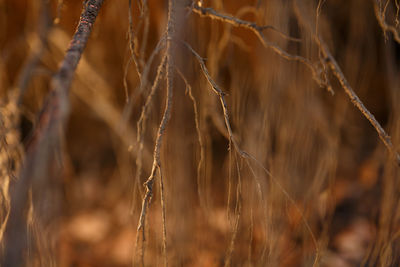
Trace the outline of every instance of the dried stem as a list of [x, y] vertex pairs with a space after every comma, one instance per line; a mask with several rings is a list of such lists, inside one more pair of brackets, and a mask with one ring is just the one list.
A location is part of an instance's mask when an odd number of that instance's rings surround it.
[[232, 143], [234, 148], [241, 158], [245, 159], [255, 179], [257, 186], [258, 193], [261, 199], [263, 198], [261, 186], [261, 183], [255, 174], [254, 170], [251, 167], [249, 160], [256, 162], [259, 167], [266, 173], [279, 188], [285, 196], [294, 206], [297, 210], [301, 216], [303, 222], [312, 239], [315, 249], [316, 253], [314, 261], [313, 266], [317, 266], [319, 259], [319, 250], [317, 241], [313, 232], [304, 215], [293, 199], [273, 175], [269, 172], [267, 168], [262, 165], [256, 158], [247, 152], [242, 150], [235, 139], [232, 130], [229, 120], [227, 105], [225, 99], [225, 94], [219, 87], [212, 78], [209, 73], [203, 59], [190, 45], [185, 42], [181, 42], [184, 46], [188, 48], [191, 53], [195, 56], [199, 63], [204, 75], [211, 86], [213, 90], [218, 96], [220, 100], [225, 120], [225, 125], [228, 132], [229, 142]]
[[129, 40], [129, 47], [131, 55], [131, 59], [134, 61], [137, 71], [140, 79], [141, 77], [141, 69], [138, 60], [136, 52], [135, 41], [135, 36], [133, 28], [132, 7], [132, 0], [129, 0], [129, 34], [128, 32]]
[[[146, 189], [145, 195], [144, 195], [142, 203], [142, 208], [140, 216], [137, 231], [142, 233], [142, 246], [141, 251], [142, 263], [144, 266], [144, 259], [145, 249], [144, 242], [146, 241], [145, 234], [145, 224], [147, 212], [149, 206], [153, 195], [153, 187], [156, 176], [157, 170], [161, 168], [160, 152], [164, 134], [167, 125], [170, 118], [171, 113], [173, 92], [172, 87], [171, 75], [169, 67], [167, 66], [167, 92], [166, 103], [164, 112], [158, 131], [153, 157], [153, 163], [151, 173], [149, 177], [144, 184]], [[166, 237], [162, 239], [164, 239], [164, 251], [166, 251]], [[136, 246], [138, 246], [139, 240], [139, 233], [137, 236]], [[168, 55], [167, 58], [167, 64], [169, 63], [168, 60]], [[163, 209], [165, 209], [163, 204]]]
[[189, 49], [196, 58], [197, 59], [204, 74], [207, 80], [211, 86], [215, 94], [219, 97], [223, 111], [225, 123], [228, 132], [228, 136], [235, 148], [241, 156], [245, 156], [245, 152], [241, 151], [234, 137], [234, 136], [229, 120], [229, 118], [225, 96], [226, 95], [215, 82], [210, 75], [202, 57], [188, 44], [186, 42], [182, 42], [183, 45]]
[[232, 232], [230, 243], [225, 260], [225, 262], [224, 266], [227, 267], [231, 265], [231, 260], [234, 249], [238, 231], [239, 229], [239, 225], [242, 212], [242, 183], [241, 172], [238, 161], [237, 154], [235, 154], [236, 171], [237, 171], [238, 178], [238, 182], [236, 190], [236, 200], [235, 215], [236, 215]]
[[165, 267], [169, 266], [168, 265], [167, 248], [167, 238], [166, 219], [166, 210], [165, 197], [164, 182], [164, 178], [163, 176], [161, 167], [159, 167], [159, 171], [160, 177], [159, 181], [160, 191], [160, 197], [162, 212], [162, 226], [163, 240], [162, 244], [163, 248], [164, 264]]
[[[333, 73], [340, 83], [345, 92], [348, 96], [350, 100], [360, 111], [363, 115], [371, 124], [375, 129], [379, 137], [386, 147], [391, 155], [394, 156], [396, 162], [400, 166], [400, 156], [395, 150], [391, 141], [391, 138], [386, 132], [374, 116], [365, 106], [361, 100], [352, 88], [347, 80], [335, 58], [332, 55], [328, 47], [325, 43], [320, 35], [313, 33], [313, 37], [321, 52], [323, 57], [323, 61], [327, 64]], [[301, 23], [306, 24], [304, 19], [296, 5], [295, 6], [295, 11]], [[380, 17], [378, 12], [377, 17]], [[375, 4], [375, 10], [377, 7]]]
[[197, 136], [198, 136], [198, 140], [200, 148], [200, 158], [198, 162], [197, 171], [197, 191], [200, 204], [201, 208], [202, 206], [203, 211], [206, 211], [206, 201], [203, 196], [201, 187], [201, 171], [204, 161], [205, 153], [205, 149], [203, 140], [200, 128], [199, 115], [199, 113], [196, 99], [193, 94], [191, 85], [189, 83], [183, 74], [178, 68], [177, 72], [184, 82], [186, 87], [187, 92], [193, 104], [194, 117]]
[[278, 187], [279, 189], [294, 207], [301, 217], [302, 221], [310, 235], [315, 248], [315, 256], [313, 264], [313, 267], [318, 265], [320, 254], [318, 243], [316, 238], [308, 222], [303, 213], [295, 201], [286, 190], [271, 173], [263, 164], [250, 154], [247, 154], [247, 160], [246, 160], [249, 167], [253, 174], [254, 175], [256, 174], [255, 173], [252, 169], [248, 160], [249, 159], [253, 160], [272, 180]]
[[161, 52], [165, 45], [165, 35], [163, 35], [157, 44], [143, 68], [143, 70], [141, 76], [140, 85], [131, 93], [130, 98], [127, 105], [125, 105], [123, 113], [124, 113], [123, 117], [122, 124], [126, 123], [129, 119], [131, 115], [132, 110], [134, 103], [134, 99], [140, 94], [147, 88], [149, 82], [148, 78], [152, 63], [158, 54]]
[[[158, 67], [156, 76], [152, 87], [144, 105], [139, 119], [137, 123], [137, 133], [138, 153], [136, 159], [136, 180], [140, 182], [142, 171], [142, 159], [143, 155], [142, 154], [144, 146], [144, 137], [146, 122], [148, 116], [150, 111], [150, 106], [160, 82], [164, 75], [164, 70], [166, 62], [166, 56], [164, 56], [161, 63]], [[141, 190], [140, 188], [141, 196], [142, 194]]]
[[[164, 113], [159, 127], [156, 141], [154, 149], [153, 162], [151, 173], [146, 182], [144, 183], [146, 190], [142, 203], [142, 208], [139, 220], [138, 229], [138, 238], [141, 231], [142, 233], [142, 238], [141, 257], [142, 265], [144, 265], [145, 245], [145, 225], [147, 212], [153, 195], [153, 188], [156, 177], [157, 169], [162, 176], [161, 167], [161, 162], [160, 153], [164, 134], [171, 115], [172, 104], [173, 100], [174, 57], [174, 45], [173, 41], [175, 32], [175, 19], [176, 5], [175, 0], [169, 0], [168, 12], [167, 35], [167, 47], [165, 56], [166, 58], [166, 73], [167, 93]], [[163, 180], [161, 176], [160, 178], [161, 200], [163, 227], [163, 245], [164, 265], [168, 266], [167, 257], [167, 245], [165, 209], [164, 189]], [[136, 247], [138, 246], [139, 240], [137, 238], [136, 243]]]
[[[385, 9], [381, 11], [376, 0], [375, 0], [374, 7], [375, 15], [378, 21], [378, 22], [382, 29], [385, 35], [387, 31], [391, 32], [395, 41], [400, 44], [400, 35], [397, 29], [393, 26], [386, 23], [385, 18], [385, 13], [386, 7]], [[398, 6], [397, 9], [398, 11]]]
[[128, 104], [129, 100], [129, 92], [127, 80], [127, 76], [129, 68], [130, 65], [132, 61], [134, 62], [139, 79], [140, 81], [141, 79], [141, 70], [138, 59], [135, 49], [135, 37], [133, 28], [132, 7], [132, 0], [129, 0], [128, 5], [128, 15], [129, 23], [128, 32], [129, 44], [130, 56], [128, 61], [126, 64], [124, 72], [123, 82], [125, 91], [126, 101]]
[[399, 166], [400, 164], [400, 156], [395, 150], [391, 141], [391, 138], [376, 119], [372, 113], [368, 110], [354, 91], [345, 77], [341, 69], [335, 59], [330, 52], [327, 46], [320, 37], [315, 36], [316, 40], [317, 41], [326, 60], [329, 67], [340, 83], [345, 92], [348, 96], [353, 104], [357, 107], [364, 116], [371, 124], [375, 129], [379, 136], [379, 137], [386, 147], [390, 153], [394, 156], [396, 161]]
[[[363, 115], [371, 124], [375, 129], [379, 137], [395, 160], [398, 165], [400, 165], [400, 157], [399, 153], [395, 150], [391, 141], [391, 138], [386, 132], [374, 116], [365, 106], [361, 100], [352, 88], [347, 80], [335, 58], [332, 55], [328, 47], [325, 43], [320, 35], [312, 33], [313, 38], [315, 42], [318, 46], [322, 54], [321, 60], [330, 68], [332, 72], [338, 80], [345, 92], [348, 96], [350, 100], [360, 111]], [[296, 1], [294, 1], [294, 10], [297, 17], [299, 21], [303, 24], [310, 30], [310, 26], [301, 13], [297, 5]]]
[[242, 27], [251, 30], [258, 38], [265, 48], [270, 48], [276, 53], [282, 57], [288, 60], [293, 61], [297, 61], [302, 63], [311, 70], [313, 79], [322, 87], [325, 87], [331, 94], [335, 94], [332, 89], [325, 79], [321, 79], [321, 73], [324, 71], [320, 69], [308, 59], [304, 57], [297, 55], [293, 55], [285, 51], [276, 44], [271, 42], [267, 41], [263, 32], [264, 30], [269, 29], [274, 29], [274, 27], [266, 25], [267, 26], [260, 26], [255, 23], [239, 19], [231, 16], [218, 13], [214, 9], [210, 8], [206, 8], [202, 7], [195, 3], [192, 8], [194, 12], [200, 15], [225, 22], [237, 27]]

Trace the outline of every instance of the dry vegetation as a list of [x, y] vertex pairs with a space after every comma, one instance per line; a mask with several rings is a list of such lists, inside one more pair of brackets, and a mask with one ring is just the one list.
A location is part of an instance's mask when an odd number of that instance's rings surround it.
[[338, 266], [400, 266], [400, 175], [399, 171], [400, 113], [400, 75], [399, 0], [245, 0], [225, 1], [141, 0], [137, 1], [69, 0], [0, 0], [0, 266]]

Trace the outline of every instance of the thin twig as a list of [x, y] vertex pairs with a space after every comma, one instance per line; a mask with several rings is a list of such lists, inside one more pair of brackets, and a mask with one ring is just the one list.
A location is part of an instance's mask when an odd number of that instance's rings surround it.
[[132, 92], [129, 98], [128, 104], [125, 105], [122, 118], [121, 125], [121, 132], [123, 129], [124, 124], [126, 124], [130, 117], [132, 112], [133, 104], [134, 106], [134, 101], [138, 95], [142, 93], [147, 87], [149, 82], [148, 78], [150, 71], [152, 63], [156, 57], [162, 50], [165, 46], [165, 33], [158, 42], [151, 54], [143, 69], [139, 86]]
[[[154, 149], [152, 170], [149, 177], [144, 184], [146, 189], [143, 199], [141, 212], [137, 229], [136, 247], [138, 247], [139, 242], [140, 232], [142, 233], [142, 238], [141, 257], [142, 265], [144, 265], [144, 261], [145, 247], [144, 242], [146, 241], [145, 232], [145, 226], [147, 211], [151, 201], [153, 194], [153, 187], [156, 176], [156, 172], [161, 167], [160, 152], [164, 134], [167, 125], [170, 118], [172, 106], [172, 101], [173, 93], [172, 86], [173, 86], [170, 73], [170, 69], [167, 65], [167, 92], [166, 103], [164, 113], [159, 127], [156, 141]], [[164, 253], [166, 250], [166, 236], [163, 240], [164, 248]], [[167, 55], [167, 63], [168, 64], [169, 59]], [[165, 209], [163, 204], [163, 209]]]
[[148, 6], [147, 0], [144, 0], [142, 5], [141, 14], [141, 19], [144, 20], [142, 37], [142, 41], [140, 46], [139, 57], [139, 61], [142, 66], [144, 65], [145, 61], [145, 52], [147, 48], [148, 39], [149, 33], [150, 23], [150, 19], [149, 15]]
[[315, 249], [316, 253], [313, 266], [317, 265], [319, 258], [319, 250], [317, 241], [313, 232], [304, 215], [293, 199], [289, 194], [272, 174], [253, 156], [239, 147], [239, 145], [235, 139], [232, 130], [229, 120], [227, 105], [225, 99], [225, 94], [219, 87], [212, 78], [209, 73], [203, 59], [188, 43], [184, 42], [180, 42], [195, 56], [199, 63], [204, 75], [211, 86], [213, 90], [218, 96], [220, 100], [225, 120], [225, 125], [228, 132], [229, 140], [233, 145], [234, 148], [239, 155], [246, 160], [246, 162], [254, 177], [257, 184], [258, 193], [261, 199], [263, 199], [263, 196], [261, 187], [261, 183], [255, 173], [250, 164], [249, 160], [256, 162], [272, 180], [278, 186], [281, 191], [285, 196], [294, 206], [297, 210], [301, 216], [304, 224], [312, 239]]
[[235, 245], [235, 241], [236, 241], [239, 228], [239, 225], [242, 212], [242, 183], [241, 172], [238, 161], [237, 154], [235, 153], [236, 170], [237, 172], [238, 178], [238, 182], [236, 190], [236, 202], [235, 213], [236, 217], [234, 223], [232, 234], [229, 247], [227, 253], [225, 260], [225, 267], [226, 267], [230, 266], [231, 262], [232, 254], [234, 250]]
[[135, 65], [137, 74], [138, 74], [139, 80], [141, 80], [141, 71], [135, 49], [135, 37], [133, 28], [132, 7], [132, 0], [129, 0], [128, 5], [128, 17], [129, 21], [128, 32], [129, 44], [130, 56], [127, 63], [126, 64], [124, 72], [123, 83], [125, 91], [126, 103], [130, 102], [129, 101], [129, 90], [127, 80], [128, 71], [131, 63], [133, 61]]
[[166, 216], [166, 207], [165, 196], [164, 183], [164, 179], [161, 167], [158, 168], [160, 177], [159, 179], [160, 193], [160, 197], [162, 213], [162, 232], [163, 240], [162, 244], [163, 248], [164, 264], [165, 267], [169, 266], [168, 265], [167, 248], [167, 235]]
[[[280, 30], [274, 27], [274, 26], [269, 25], [267, 26], [257, 26], [264, 29], [262, 30], [270, 30], [277, 33], [279, 35], [283, 38], [290, 41], [295, 42], [302, 42], [302, 40], [298, 38], [292, 37], [288, 35]], [[256, 7], [250, 6], [242, 6], [237, 12], [233, 18], [237, 20], [237, 19], [241, 18], [244, 14], [249, 13], [253, 13], [256, 17], [259, 12]]]
[[203, 140], [200, 128], [199, 115], [197, 103], [196, 99], [193, 94], [191, 85], [189, 83], [186, 78], [181, 71], [177, 68], [176, 68], [179, 75], [184, 82], [189, 96], [193, 104], [194, 117], [196, 130], [197, 135], [200, 148], [200, 158], [198, 162], [197, 169], [197, 191], [200, 204], [201, 208], [202, 206], [203, 211], [206, 211], [206, 201], [203, 196], [201, 188], [201, 170], [203, 165], [205, 154], [205, 149]]
[[[352, 88], [347, 80], [335, 58], [332, 55], [328, 47], [323, 40], [321, 36], [314, 33], [312, 33], [313, 38], [315, 42], [318, 46], [322, 54], [324, 64], [328, 65], [332, 72], [338, 80], [345, 92], [348, 96], [350, 100], [359, 110], [362, 114], [370, 123], [375, 129], [379, 137], [386, 147], [389, 152], [394, 158], [397, 164], [400, 165], [400, 157], [399, 153], [395, 150], [391, 141], [391, 138], [386, 132], [374, 116], [365, 106], [361, 100]], [[310, 29], [310, 27], [307, 22], [302, 15], [295, 1], [294, 2], [294, 11], [300, 22]]]
[[354, 91], [345, 77], [341, 69], [335, 59], [332, 55], [328, 49], [326, 44], [320, 39], [316, 37], [319, 43], [322, 52], [324, 56], [328, 62], [327, 63], [333, 73], [336, 77], [340, 83], [345, 92], [348, 96], [353, 104], [359, 109], [364, 116], [371, 124], [375, 129], [379, 136], [379, 137], [386, 147], [391, 154], [394, 155], [398, 165], [400, 165], [400, 156], [395, 150], [391, 141], [391, 138], [376, 119], [372, 113], [368, 110]]
[[264, 26], [260, 26], [255, 23], [243, 20], [227, 15], [218, 13], [218, 12], [211, 8], [206, 8], [202, 7], [197, 4], [193, 4], [192, 8], [194, 12], [200, 15], [225, 22], [237, 27], [242, 27], [251, 30], [258, 38], [265, 48], [269, 48], [282, 57], [288, 60], [293, 61], [297, 61], [303, 63], [306, 67], [310, 69], [313, 78], [319, 86], [326, 88], [333, 96], [334, 93], [332, 89], [326, 81], [320, 77], [323, 70], [320, 69], [308, 59], [304, 57], [297, 55], [293, 55], [285, 51], [276, 44], [271, 42], [267, 41], [263, 32], [267, 29], [273, 29], [273, 27], [268, 25]]
[[[137, 230], [136, 248], [138, 246], [139, 240], [139, 233], [142, 232], [141, 262], [144, 266], [145, 244], [145, 226], [147, 211], [152, 199], [154, 182], [157, 170], [158, 170], [161, 176], [161, 162], [160, 153], [164, 134], [168, 123], [171, 116], [171, 112], [173, 100], [174, 72], [174, 45], [173, 41], [175, 32], [175, 19], [176, 5], [175, 0], [169, 0], [168, 12], [167, 35], [166, 64], [166, 73], [167, 93], [164, 113], [159, 127], [156, 141], [154, 149], [153, 162], [152, 169], [149, 177], [145, 183], [144, 183], [146, 190], [142, 203], [142, 207]], [[164, 189], [163, 180], [164, 179], [160, 178], [161, 196], [161, 201], [163, 225], [163, 244], [164, 266], [168, 266], [167, 255], [167, 238], [166, 227]]]
[[234, 136], [229, 120], [229, 116], [226, 103], [225, 96], [226, 95], [215, 82], [210, 75], [206, 66], [204, 60], [190, 45], [185, 42], [181, 42], [196, 58], [199, 63], [202, 70], [207, 80], [211, 86], [215, 94], [219, 97], [223, 111], [225, 123], [228, 132], [228, 136], [230, 140], [233, 144], [238, 153], [244, 156], [244, 152], [240, 150], [239, 146], [234, 138]]
[[[164, 70], [166, 61], [166, 56], [164, 56], [159, 66], [158, 67], [156, 76], [152, 87], [144, 105], [139, 119], [137, 123], [137, 137], [138, 151], [136, 159], [136, 180], [139, 181], [141, 180], [142, 168], [142, 159], [143, 155], [142, 154], [144, 147], [144, 136], [147, 118], [149, 114], [151, 104], [159, 84], [163, 78], [164, 74]], [[142, 191], [140, 188], [140, 192], [142, 196]]]
[[395, 41], [400, 44], [400, 35], [398, 30], [393, 26], [386, 23], [385, 18], [384, 11], [380, 11], [378, 5], [376, 1], [375, 0], [374, 7], [375, 15], [378, 21], [378, 22], [382, 29], [385, 35], [387, 31], [391, 32]]
[[[301, 217], [302, 221], [310, 235], [315, 248], [315, 256], [314, 260], [313, 267], [318, 265], [320, 254], [317, 240], [312, 230], [303, 213], [295, 201], [286, 190], [271, 173], [263, 164], [254, 157], [251, 155], [247, 153], [247, 159], [249, 159], [253, 160], [271, 179], [278, 187], [279, 189], [291, 203], [295, 208]], [[250, 162], [247, 160], [247, 163], [251, 171], [252, 169], [250, 166]], [[255, 175], [254, 171], [252, 171], [254, 176]]]
[[129, 40], [129, 47], [131, 54], [131, 58], [134, 62], [136, 67], [139, 78], [141, 78], [141, 69], [138, 60], [136, 52], [135, 41], [135, 36], [133, 28], [132, 7], [132, 0], [129, 0], [129, 24], [129, 34], [128, 32]]

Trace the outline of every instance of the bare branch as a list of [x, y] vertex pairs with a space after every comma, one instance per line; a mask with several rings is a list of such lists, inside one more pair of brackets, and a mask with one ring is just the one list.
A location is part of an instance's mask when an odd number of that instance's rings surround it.
[[295, 206], [302, 218], [304, 224], [312, 239], [315, 249], [316, 253], [313, 266], [317, 265], [319, 258], [319, 250], [317, 241], [313, 232], [304, 215], [293, 199], [289, 194], [274, 176], [270, 173], [268, 169], [261, 164], [255, 157], [240, 148], [234, 137], [229, 120], [229, 118], [226, 101], [225, 100], [225, 94], [219, 87], [212, 78], [209, 73], [207, 69], [203, 59], [190, 45], [185, 42], [181, 42], [184, 46], [188, 48], [191, 52], [197, 59], [204, 74], [207, 80], [210, 84], [213, 90], [218, 96], [220, 100], [224, 115], [226, 128], [228, 132], [229, 138], [229, 142], [232, 143], [235, 150], [239, 155], [241, 157], [246, 160], [246, 162], [254, 177], [257, 185], [257, 190], [260, 197], [262, 200], [263, 196], [261, 186], [261, 184], [250, 164], [249, 160], [256, 162], [259, 167], [267, 174], [278, 187], [287, 199]]
[[360, 111], [363, 115], [371, 124], [375, 129], [379, 136], [379, 137], [386, 147], [391, 155], [394, 156], [396, 162], [400, 166], [400, 156], [395, 150], [391, 141], [391, 138], [386, 132], [374, 116], [365, 106], [361, 100], [352, 88], [346, 78], [337, 62], [330, 52], [328, 46], [324, 42], [321, 36], [313, 32], [307, 21], [301, 13], [297, 5], [296, 1], [294, 1], [294, 10], [296, 15], [301, 23], [312, 32], [313, 39], [318, 46], [322, 54], [322, 58], [323, 64], [326, 64], [331, 70], [340, 83], [345, 92], [349, 96], [350, 100]]
[[375, 129], [379, 136], [379, 137], [386, 147], [390, 153], [394, 156], [396, 161], [399, 166], [400, 164], [400, 156], [395, 150], [391, 141], [391, 138], [386, 132], [374, 116], [365, 106], [361, 100], [352, 88], [346, 78], [338, 64], [335, 59], [330, 52], [327, 46], [319, 36], [315, 36], [316, 40], [320, 46], [324, 57], [325, 57], [328, 65], [333, 73], [336, 77], [340, 83], [345, 92], [349, 96], [350, 100], [360, 111], [363, 115], [371, 124]]
[[28, 192], [33, 179], [44, 179], [43, 175], [47, 173], [46, 169], [52, 160], [51, 155], [58, 146], [60, 142], [59, 137], [60, 131], [65, 123], [68, 115], [68, 108], [69, 102], [68, 95], [73, 76], [89, 37], [95, 21], [104, 0], [90, 0], [85, 2], [85, 6], [80, 18], [77, 28], [58, 72], [53, 78], [51, 82], [51, 91], [49, 96], [40, 115], [38, 126], [28, 147], [27, 152], [20, 174], [20, 178], [17, 182], [11, 194], [11, 208], [9, 220], [6, 232], [6, 248], [2, 261], [4, 266], [23, 266], [26, 259], [22, 256], [25, 254], [27, 237], [25, 214], [28, 198]]
[[333, 95], [334, 93], [331, 87], [325, 79], [321, 79], [321, 74], [324, 70], [321, 70], [314, 64], [308, 59], [298, 55], [293, 55], [285, 51], [276, 44], [271, 42], [267, 41], [263, 32], [264, 30], [269, 29], [275, 29], [271, 26], [260, 26], [252, 22], [247, 21], [236, 18], [231, 16], [218, 13], [214, 9], [210, 8], [206, 8], [202, 7], [197, 4], [193, 4], [193, 11], [199, 15], [222, 21], [230, 24], [237, 27], [242, 27], [251, 30], [258, 38], [265, 48], [269, 48], [271, 49], [280, 56], [288, 60], [293, 61], [297, 61], [303, 63], [311, 71], [313, 79], [316, 81], [319, 86], [325, 88]]
[[201, 169], [203, 165], [205, 154], [205, 150], [204, 143], [201, 132], [200, 128], [199, 115], [197, 103], [196, 99], [193, 94], [191, 85], [189, 83], [183, 74], [178, 68], [177, 72], [184, 82], [189, 96], [193, 104], [194, 117], [197, 136], [198, 136], [198, 140], [200, 148], [200, 157], [197, 168], [197, 186], [198, 196], [200, 204], [204, 211], [206, 210], [206, 202], [203, 196], [202, 197], [201, 180]]
[[[162, 174], [160, 153], [164, 134], [168, 123], [171, 116], [171, 112], [173, 100], [174, 72], [174, 45], [173, 41], [175, 33], [176, 0], [169, 0], [168, 12], [167, 35], [167, 45], [165, 57], [166, 59], [166, 75], [167, 91], [166, 102], [163, 116], [159, 127], [156, 141], [154, 149], [153, 162], [152, 169], [149, 177], [145, 183], [144, 183], [146, 190], [142, 203], [142, 208], [137, 229], [138, 233], [142, 232], [141, 262], [144, 266], [145, 244], [145, 227], [147, 211], [153, 195], [153, 188], [156, 177], [157, 169], [160, 174], [161, 208], [162, 206], [163, 245], [164, 265], [168, 266], [167, 255], [166, 214], [163, 179]], [[136, 248], [139, 243], [139, 233], [136, 240]]]
[[[166, 56], [164, 56], [158, 68], [155, 80], [149, 94], [143, 107], [142, 106], [142, 111], [139, 119], [137, 123], [137, 135], [138, 151], [136, 159], [136, 180], [140, 182], [142, 170], [142, 159], [143, 155], [142, 154], [144, 146], [144, 137], [146, 122], [146, 120], [149, 114], [150, 109], [149, 108], [160, 82], [164, 75], [164, 70], [166, 62]], [[141, 193], [141, 188], [140, 191]]]
[[374, 7], [375, 15], [377, 19], [379, 24], [381, 27], [385, 35], [387, 31], [391, 32], [395, 41], [400, 44], [400, 35], [398, 30], [393, 26], [386, 23], [385, 18], [385, 13], [384, 13], [386, 9], [382, 11], [380, 11], [380, 10], [376, 1], [375, 0]]
[[129, 23], [128, 32], [129, 44], [130, 56], [128, 61], [126, 64], [124, 72], [123, 83], [125, 91], [126, 101], [127, 104], [129, 101], [129, 92], [127, 80], [127, 76], [129, 68], [130, 65], [132, 61], [134, 62], [137, 74], [138, 74], [139, 80], [141, 80], [141, 70], [135, 48], [135, 37], [133, 28], [132, 7], [132, 0], [129, 0], [128, 5], [128, 13]]

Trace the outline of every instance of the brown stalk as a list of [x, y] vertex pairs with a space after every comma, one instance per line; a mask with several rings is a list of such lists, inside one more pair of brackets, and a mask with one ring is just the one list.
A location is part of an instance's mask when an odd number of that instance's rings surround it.
[[204, 162], [205, 154], [205, 150], [204, 143], [201, 132], [200, 128], [199, 115], [198, 107], [196, 99], [193, 94], [191, 85], [189, 83], [183, 73], [178, 69], [177, 68], [177, 72], [185, 84], [187, 92], [193, 104], [193, 108], [195, 124], [198, 141], [200, 148], [200, 158], [198, 162], [197, 169], [197, 191], [200, 204], [201, 208], [202, 206], [203, 211], [206, 211], [206, 201], [203, 196], [202, 191], [201, 174], [201, 170]]
[[308, 223], [304, 215], [294, 200], [285, 189], [279, 182], [269, 171], [266, 167], [253, 156], [247, 152], [241, 149], [235, 138], [230, 124], [227, 106], [225, 99], [225, 94], [215, 82], [210, 75], [202, 57], [188, 44], [185, 42], [180, 42], [195, 56], [199, 63], [204, 75], [215, 93], [219, 97], [223, 111], [225, 122], [226, 129], [228, 133], [230, 143], [233, 144], [233, 147], [240, 157], [246, 160], [246, 162], [256, 181], [257, 189], [260, 199], [263, 199], [263, 197], [260, 179], [256, 175], [253, 169], [250, 164], [249, 160], [254, 161], [265, 173], [275, 183], [284, 195], [294, 206], [299, 213], [306, 228], [308, 232], [309, 232], [315, 248], [315, 256], [313, 266], [316, 266], [318, 263], [320, 255], [318, 244], [315, 236], [312, 231], [311, 227]]
[[[365, 106], [361, 100], [355, 92], [347, 80], [339, 65], [336, 60], [332, 55], [328, 47], [325, 43], [320, 35], [315, 33], [311, 33], [315, 42], [318, 46], [322, 54], [322, 59], [324, 62], [331, 70], [341, 85], [343, 89], [348, 96], [350, 100], [359, 110], [362, 114], [370, 123], [375, 129], [379, 137], [387, 149], [398, 165], [400, 165], [400, 156], [398, 152], [394, 148], [392, 143], [391, 138], [369, 110]], [[306, 22], [297, 5], [295, 1], [294, 9], [297, 16], [300, 22], [310, 29], [307, 20]]]
[[320, 85], [318, 86], [324, 87], [333, 95], [334, 93], [330, 85], [325, 80], [320, 77], [323, 70], [320, 69], [308, 59], [304, 57], [297, 55], [293, 55], [285, 51], [276, 44], [271, 42], [267, 41], [264, 34], [264, 30], [271, 29], [275, 29], [274, 27], [269, 25], [261, 26], [253, 22], [251, 22], [227, 15], [218, 13], [218, 12], [211, 8], [206, 8], [202, 7], [195, 3], [192, 8], [193, 11], [201, 16], [209, 17], [209, 18], [225, 22], [237, 27], [245, 28], [251, 30], [258, 38], [265, 48], [269, 48], [271, 49], [280, 56], [288, 60], [293, 61], [297, 61], [303, 63], [306, 67], [310, 69], [313, 79]]
[[137, 231], [136, 248], [139, 243], [139, 233], [141, 232], [142, 239], [141, 254], [141, 263], [144, 267], [145, 245], [146, 238], [145, 235], [145, 226], [147, 213], [153, 194], [153, 188], [157, 171], [160, 173], [160, 188], [162, 215], [162, 222], [164, 266], [168, 266], [167, 255], [167, 244], [166, 221], [166, 214], [165, 199], [163, 179], [161, 165], [161, 159], [160, 155], [163, 138], [167, 125], [170, 119], [173, 100], [174, 72], [174, 45], [173, 41], [175, 33], [175, 24], [177, 4], [175, 0], [169, 0], [168, 11], [167, 36], [166, 52], [165, 56], [166, 60], [166, 75], [167, 91], [166, 102], [163, 116], [160, 124], [154, 149], [152, 169], [149, 177], [144, 184], [146, 191], [143, 198], [141, 211]]
[[345, 92], [348, 96], [350, 100], [360, 111], [363, 115], [370, 123], [375, 129], [379, 137], [386, 147], [390, 153], [390, 154], [394, 156], [396, 161], [399, 166], [400, 164], [400, 155], [395, 150], [392, 143], [391, 138], [386, 132], [374, 116], [365, 106], [361, 100], [352, 88], [346, 78], [337, 62], [330, 52], [327, 46], [319, 36], [315, 36], [315, 39], [321, 49], [321, 51], [326, 60], [329, 67], [340, 83]]
[[[385, 35], [386, 35], [386, 32], [391, 32], [395, 41], [400, 44], [400, 35], [398, 30], [394, 26], [387, 24], [387, 22], [385, 20], [385, 13], [387, 5], [386, 5], [385, 9], [381, 11], [377, 3], [377, 1], [374, 2], [374, 7], [375, 15], [378, 21], [378, 22], [382, 29]], [[397, 9], [398, 11], [398, 6]]]
[[[138, 150], [136, 160], [136, 181], [140, 181], [142, 173], [142, 160], [143, 156], [142, 154], [144, 147], [144, 136], [146, 124], [146, 121], [150, 111], [150, 106], [160, 82], [163, 78], [164, 74], [164, 70], [166, 62], [166, 56], [164, 56], [161, 63], [158, 67], [156, 76], [152, 87], [144, 105], [139, 119], [137, 123], [137, 136]], [[140, 191], [142, 193], [141, 188]]]

